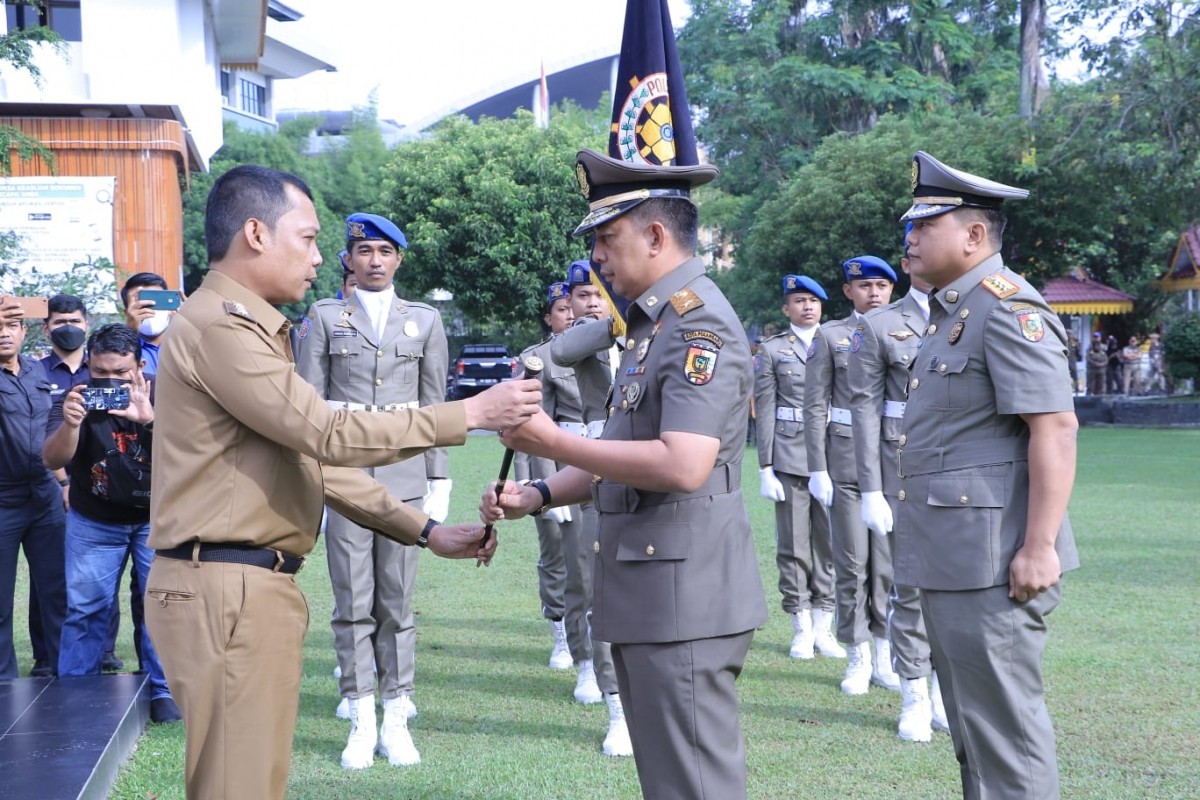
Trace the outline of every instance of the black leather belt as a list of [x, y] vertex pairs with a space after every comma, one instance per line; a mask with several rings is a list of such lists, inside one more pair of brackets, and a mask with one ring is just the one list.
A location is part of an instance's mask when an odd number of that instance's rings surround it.
[[219, 562], [249, 565], [287, 574], [296, 574], [303, 566], [306, 559], [273, 549], [253, 546], [224, 543], [200, 543], [192, 542], [168, 549], [155, 551], [158, 556], [181, 560], [196, 560], [204, 562]]

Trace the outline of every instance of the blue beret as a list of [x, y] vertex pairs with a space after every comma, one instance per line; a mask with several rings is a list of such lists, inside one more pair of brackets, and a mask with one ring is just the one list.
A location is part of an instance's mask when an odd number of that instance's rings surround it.
[[548, 285], [548, 303], [552, 304], [558, 300], [567, 298], [569, 294], [569, 285], [565, 282], [555, 282]]
[[788, 274], [783, 279], [783, 294], [786, 296], [790, 294], [801, 293], [809, 293], [814, 295], [823, 301], [827, 301], [828, 297], [826, 293], [817, 282], [807, 276]]
[[883, 278], [895, 283], [896, 275], [893, 269], [882, 259], [869, 255], [863, 255], [847, 261], [842, 264], [846, 280]]
[[352, 273], [349, 263], [349, 254], [347, 250], [343, 250], [338, 253], [338, 260], [342, 269], [344, 276]]
[[379, 215], [360, 213], [355, 213], [346, 218], [346, 240], [388, 240], [401, 249], [407, 249], [407, 241], [403, 232], [391, 221]]
[[590, 261], [585, 259], [572, 263], [569, 269], [567, 282], [569, 287], [581, 285], [586, 285], [591, 283], [590, 274]]

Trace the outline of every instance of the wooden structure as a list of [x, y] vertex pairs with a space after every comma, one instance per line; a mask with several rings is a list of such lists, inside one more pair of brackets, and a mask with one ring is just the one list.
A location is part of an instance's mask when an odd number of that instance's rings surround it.
[[1164, 291], [1184, 291], [1200, 289], [1200, 226], [1183, 231], [1169, 262], [1167, 271], [1155, 285]]
[[1091, 279], [1078, 267], [1067, 276], [1056, 278], [1048, 282], [1042, 290], [1041, 294], [1053, 310], [1060, 315], [1083, 315], [1124, 314], [1133, 310], [1134, 300], [1133, 296]]
[[25, 162], [13, 151], [10, 171], [13, 177], [65, 176], [115, 176], [113, 219], [114, 262], [119, 270], [116, 279], [119, 286], [129, 274], [146, 271], [162, 275], [171, 288], [181, 288], [183, 253], [182, 188], [188, 184], [187, 141], [183, 127], [178, 121], [146, 118], [121, 118], [117, 119], [12, 117], [0, 119], [0, 124], [12, 126], [39, 141], [55, 154], [55, 171], [39, 156]]

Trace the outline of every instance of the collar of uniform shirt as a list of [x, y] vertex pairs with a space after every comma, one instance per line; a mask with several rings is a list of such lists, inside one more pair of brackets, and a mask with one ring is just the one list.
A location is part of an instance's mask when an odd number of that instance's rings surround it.
[[909, 294], [922, 310], [925, 320], [928, 321], [929, 317], [929, 294], [910, 287]]
[[809, 328], [800, 328], [793, 324], [788, 324], [794, 334], [803, 341], [806, 349], [811, 346], [812, 340], [819, 325], [815, 325]]
[[394, 288], [389, 285], [385, 290], [377, 291], [370, 291], [357, 287], [355, 294], [359, 303], [368, 317], [375, 332], [377, 339], [381, 339], [385, 328], [390, 306], [395, 295]]

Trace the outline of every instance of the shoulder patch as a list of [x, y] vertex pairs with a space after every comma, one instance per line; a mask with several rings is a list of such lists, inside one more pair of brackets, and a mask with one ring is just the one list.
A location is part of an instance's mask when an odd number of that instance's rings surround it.
[[1003, 299], [1019, 292], [1020, 288], [1001, 273], [994, 273], [985, 277], [981, 282], [984, 288], [986, 289], [998, 298]]
[[706, 330], [693, 330], [683, 332], [682, 336], [685, 342], [693, 343], [698, 340], [702, 340], [706, 341], [719, 350], [724, 346], [723, 339], [714, 332]]
[[305, 317], [300, 325], [297, 337], [300, 341], [306, 339], [311, 329], [312, 323], [312, 317], [310, 312], [310, 315]]
[[244, 305], [239, 302], [231, 301], [224, 301], [224, 308], [227, 314], [238, 316], [253, 322], [257, 321], [248, 309]]
[[860, 350], [863, 338], [862, 326], [856, 328], [851, 337], [849, 342], [850, 350], [851, 352], [856, 353]]
[[806, 352], [806, 360], [815, 357], [817, 351], [819, 339], [819, 331], [813, 338]]
[[1038, 342], [1044, 337], [1045, 329], [1041, 314], [1036, 308], [1027, 305], [1020, 309], [1014, 309], [1020, 330], [1024, 338], [1031, 342]]
[[692, 384], [698, 386], [706, 385], [712, 380], [720, 350], [714, 350], [707, 340], [700, 339], [689, 346], [686, 352], [684, 370], [687, 380]]
[[677, 313], [682, 316], [703, 306], [704, 302], [691, 288], [684, 288], [674, 293], [670, 299], [670, 303]]

